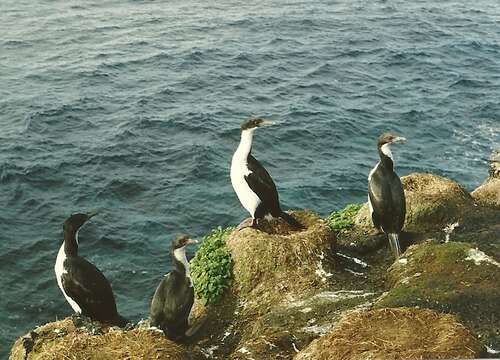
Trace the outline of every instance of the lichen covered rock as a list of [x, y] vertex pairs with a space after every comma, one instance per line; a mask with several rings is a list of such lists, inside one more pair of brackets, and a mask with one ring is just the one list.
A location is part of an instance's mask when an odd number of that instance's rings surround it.
[[81, 328], [75, 328], [72, 320], [68, 318], [63, 320], [50, 323], [39, 327], [17, 340], [11, 351], [10, 360], [38, 360], [71, 359], [108, 360], [125, 359], [185, 360], [189, 359], [185, 350], [171, 341], [167, 340], [162, 332], [143, 329], [135, 329], [127, 331], [113, 328], [104, 329], [98, 334], [92, 334]]
[[376, 302], [376, 307], [383, 308], [387, 307], [418, 306], [455, 314], [468, 326], [482, 336], [484, 342], [496, 348], [500, 347], [500, 308], [499, 304], [500, 294], [500, 262], [488, 256], [481, 251], [472, 247], [468, 244], [451, 242], [442, 244], [427, 242], [409, 248], [398, 261], [389, 268], [388, 275], [388, 283], [390, 290]]
[[404, 308], [397, 309], [380, 309], [368, 311], [353, 312], [344, 317], [335, 327], [332, 332], [314, 341], [310, 345], [295, 356], [293, 360], [323, 360], [410, 359], [426, 359], [475, 358], [480, 356], [483, 350], [481, 345], [469, 330], [459, 323], [454, 316], [441, 314], [428, 310]]

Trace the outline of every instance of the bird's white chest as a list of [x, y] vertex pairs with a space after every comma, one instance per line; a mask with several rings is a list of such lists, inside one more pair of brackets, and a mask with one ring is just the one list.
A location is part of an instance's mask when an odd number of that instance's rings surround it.
[[174, 254], [175, 258], [183, 264], [185, 268], [186, 276], [187, 277], [190, 283], [190, 287], [193, 287], [193, 284], [192, 279], [190, 273], [190, 266], [186, 256], [185, 249], [184, 247], [174, 250]]
[[72, 308], [76, 313], [81, 313], [81, 309], [79, 305], [71, 298], [67, 295], [63, 287], [62, 280], [62, 275], [68, 272], [64, 268], [64, 262], [66, 259], [66, 255], [64, 249], [64, 242], [59, 250], [54, 268], [58, 285], [66, 299]]
[[379, 161], [375, 166], [370, 172], [368, 176], [368, 181], [370, 182], [372, 177], [374, 173], [377, 169], [380, 163]]
[[250, 214], [253, 217], [258, 206], [261, 202], [260, 198], [255, 194], [249, 186], [244, 177], [252, 173], [248, 168], [246, 160], [246, 157], [241, 157], [236, 154], [233, 157], [231, 167], [231, 182], [234, 189], [236, 193], [238, 198], [243, 206]]
[[[370, 182], [374, 173], [377, 169], [380, 163], [379, 161], [375, 166], [370, 172], [368, 178], [368, 182]], [[370, 213], [370, 215], [372, 215], [374, 210], [373, 211], [373, 206], [371, 202], [370, 196], [368, 194], [368, 202]]]

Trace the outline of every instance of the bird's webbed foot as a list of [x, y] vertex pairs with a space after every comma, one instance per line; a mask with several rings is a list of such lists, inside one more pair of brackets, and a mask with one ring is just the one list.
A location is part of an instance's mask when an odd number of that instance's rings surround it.
[[253, 218], [247, 218], [238, 225], [236, 229], [238, 231], [240, 231], [246, 228], [254, 228], [258, 229], [258, 227], [257, 220]]

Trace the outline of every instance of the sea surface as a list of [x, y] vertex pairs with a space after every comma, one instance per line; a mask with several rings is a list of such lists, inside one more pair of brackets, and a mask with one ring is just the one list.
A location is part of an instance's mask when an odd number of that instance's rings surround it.
[[274, 177], [285, 209], [310, 208], [324, 215], [351, 202], [365, 202], [367, 174], [377, 161], [376, 137], [387, 130], [406, 136], [409, 142], [393, 149], [399, 175], [422, 171], [450, 177], [473, 191], [487, 176], [487, 159], [500, 142], [500, 3], [496, 0], [456, 1], [272, 0], [243, 1], [1, 0], [0, 9], [0, 357], [6, 357], [13, 341], [36, 325], [67, 316], [72, 312], [57, 286], [52, 268], [62, 239], [62, 222], [73, 212], [96, 210], [100, 212], [80, 233], [80, 254], [95, 263], [112, 282], [120, 313], [134, 321], [147, 317], [153, 289], [170, 266], [169, 245], [175, 234], [184, 233], [200, 238], [214, 227], [237, 224], [247, 216], [233, 192], [229, 178], [230, 157], [239, 142], [239, 123], [254, 115], [274, 120], [277, 125], [256, 131], [253, 152]]

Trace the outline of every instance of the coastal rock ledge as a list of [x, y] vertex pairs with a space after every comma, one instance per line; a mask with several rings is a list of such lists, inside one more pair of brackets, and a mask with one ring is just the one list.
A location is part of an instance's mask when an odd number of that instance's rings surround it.
[[162, 359], [177, 360], [186, 360], [190, 359], [186, 350], [173, 342], [166, 339], [160, 331], [150, 330], [146, 328], [138, 328], [128, 331], [115, 328], [99, 328], [90, 329], [83, 327], [75, 327], [74, 322], [70, 317], [63, 320], [52, 322], [36, 328], [16, 341], [11, 351], [10, 360], [43, 360], [66, 359], [106, 360], [129, 359], [145, 359], [158, 360]]
[[[75, 327], [71, 318], [38, 327], [16, 341], [11, 352], [10, 360], [57, 359], [118, 359], [227, 360], [309, 360], [495, 358], [500, 354], [500, 208], [500, 187], [497, 155], [493, 155], [488, 181], [471, 193], [452, 180], [430, 174], [411, 174], [403, 178], [408, 210], [406, 224], [401, 236], [403, 255], [395, 262], [388, 246], [386, 237], [376, 233], [370, 223], [367, 204], [358, 204], [333, 212], [326, 220], [311, 211], [294, 211], [289, 213], [305, 226], [303, 230], [294, 231], [278, 220], [260, 224], [265, 231], [248, 228], [238, 231], [231, 228], [216, 232], [218, 249], [228, 256], [228, 280], [216, 301], [196, 299], [191, 320], [198, 330], [185, 344], [176, 344], [164, 338], [162, 334], [143, 323], [130, 330], [110, 328]], [[205, 283], [217, 284], [221, 274], [202, 270]]]

